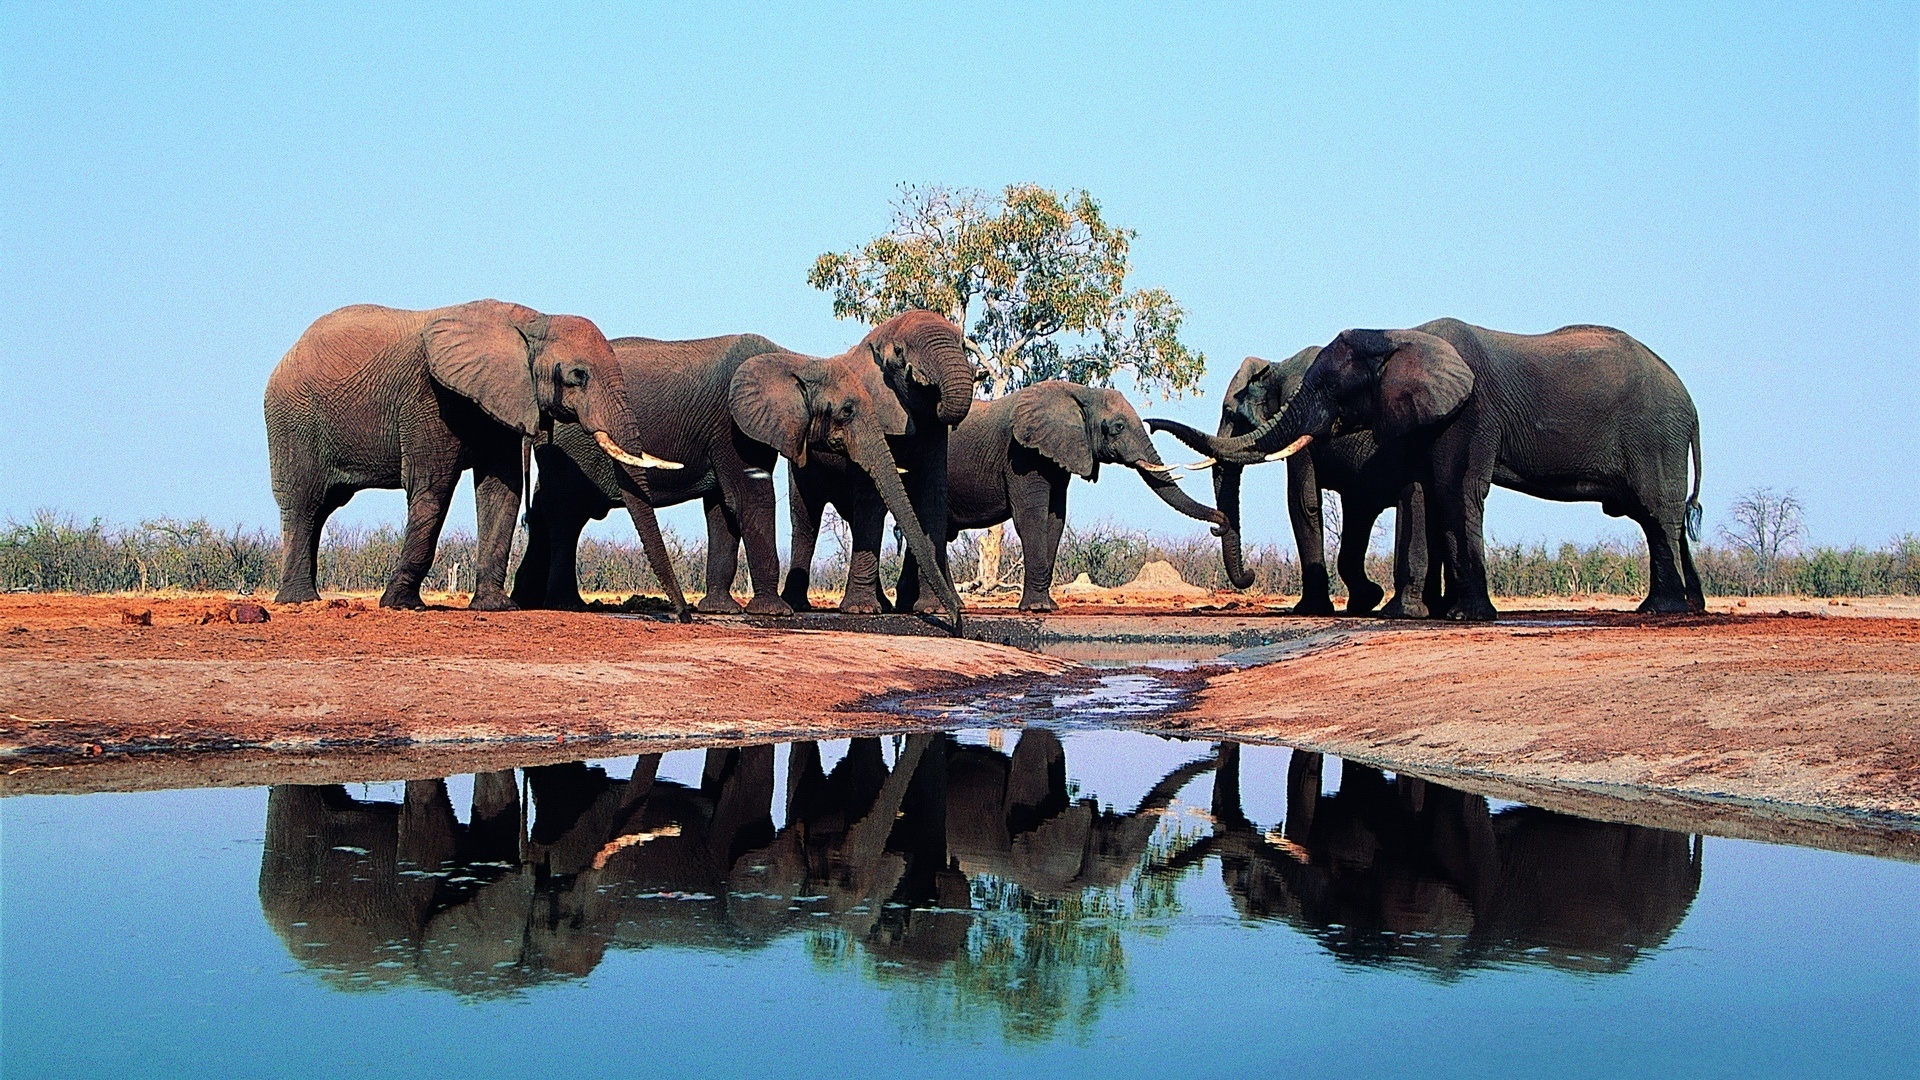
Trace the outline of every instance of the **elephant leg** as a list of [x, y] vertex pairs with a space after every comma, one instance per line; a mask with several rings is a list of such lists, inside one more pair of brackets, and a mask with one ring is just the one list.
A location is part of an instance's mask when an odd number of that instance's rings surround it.
[[1374, 523], [1383, 507], [1357, 502], [1348, 508], [1343, 520], [1338, 562], [1339, 573], [1348, 590], [1347, 615], [1369, 614], [1381, 601], [1384, 591], [1367, 577], [1365, 563]]
[[1637, 609], [1641, 612], [1683, 614], [1696, 610], [1690, 602], [1689, 588], [1682, 569], [1683, 558], [1690, 565], [1690, 553], [1685, 553], [1684, 511], [1679, 514], [1641, 514], [1636, 516], [1646, 535], [1649, 555], [1650, 592]]
[[454, 489], [459, 477], [459, 470], [451, 467], [435, 468], [418, 467], [404, 469], [409, 474], [407, 486], [408, 510], [406, 529], [398, 564], [379, 602], [381, 607], [420, 610], [426, 608], [419, 594], [419, 585], [430, 568], [437, 548], [437, 542]]
[[526, 515], [527, 543], [513, 577], [511, 596], [514, 603], [524, 609], [537, 609], [547, 607], [553, 546], [552, 542], [554, 529], [550, 519], [554, 511], [551, 487], [544, 480], [536, 488]]
[[281, 583], [275, 598], [275, 603], [297, 603], [318, 600], [317, 581], [318, 550], [326, 521], [332, 512], [345, 504], [351, 492], [333, 488], [317, 481], [310, 485], [302, 485], [282, 499], [281, 510], [283, 545]]
[[741, 543], [739, 527], [716, 492], [707, 496], [704, 503], [707, 532], [707, 592], [695, 607], [698, 612], [713, 614], [738, 614], [744, 609], [732, 596], [732, 586], [737, 573], [738, 554]]
[[1015, 477], [1009, 487], [1013, 524], [1022, 546], [1023, 591], [1019, 607], [1024, 611], [1054, 611], [1058, 606], [1050, 595], [1060, 538], [1064, 527], [1067, 478], [1063, 470], [1056, 479], [1048, 477], [1041, 470]]
[[1484, 502], [1490, 487], [1492, 448], [1478, 448], [1461, 433], [1449, 433], [1437, 442], [1432, 496], [1438, 505], [1446, 538], [1445, 556], [1457, 587], [1449, 603], [1447, 617], [1461, 621], [1490, 621], [1498, 617], [1489, 593], [1484, 552]]
[[1248, 829], [1252, 825], [1245, 816], [1242, 804], [1240, 778], [1240, 747], [1237, 742], [1223, 741], [1217, 745], [1211, 810], [1218, 833]]
[[1287, 805], [1282, 835], [1288, 840], [1304, 844], [1310, 835], [1322, 785], [1324, 759], [1322, 753], [1296, 750], [1290, 753], [1287, 787]]
[[[557, 610], [585, 610], [586, 604], [579, 591], [578, 571], [578, 551], [579, 539], [589, 516], [576, 511], [569, 513], [555, 506], [548, 528], [548, 556], [545, 569], [544, 605]], [[533, 548], [530, 540], [528, 551], [531, 555]]]
[[474, 593], [468, 609], [485, 611], [514, 610], [517, 606], [507, 594], [504, 587], [514, 527], [522, 495], [523, 476], [518, 453], [519, 443], [516, 439], [512, 445], [513, 453], [505, 455], [489, 454], [473, 467], [477, 523], [477, 545]]
[[1429, 614], [1427, 599], [1438, 592], [1429, 578], [1429, 556], [1427, 515], [1422, 489], [1416, 481], [1402, 486], [1396, 507], [1394, 569], [1394, 596], [1380, 612], [1386, 618], [1426, 618]]
[[808, 595], [811, 585], [811, 570], [815, 557], [825, 500], [815, 489], [815, 477], [808, 469], [789, 466], [789, 505], [791, 529], [790, 560], [781, 595], [795, 612], [813, 610]]
[[1298, 454], [1288, 460], [1288, 510], [1299, 556], [1302, 585], [1302, 598], [1292, 609], [1293, 614], [1324, 616], [1334, 614], [1324, 553], [1324, 530], [1321, 492], [1310, 454]]
[[[787, 616], [793, 613], [791, 606], [779, 596], [779, 561], [775, 528], [775, 491], [771, 472], [779, 459], [770, 455], [764, 462], [747, 459], [735, 446], [727, 445], [715, 454], [715, 469], [726, 505], [732, 512], [745, 551], [752, 595], [746, 607], [747, 613], [774, 616]], [[710, 581], [709, 596], [717, 588]]]
[[840, 607], [841, 612], [867, 614], [881, 613], [882, 609], [878, 580], [879, 556], [884, 537], [885, 513], [883, 507], [863, 505], [850, 513], [844, 505], [836, 504], [849, 526], [853, 549], [850, 557], [847, 581]]
[[[933, 571], [951, 581], [945, 538], [949, 512], [947, 482], [948, 430], [936, 421], [921, 437], [909, 465], [908, 484], [909, 500], [920, 523], [934, 542], [937, 566]], [[897, 609], [925, 613], [944, 612], [944, 605], [936, 594], [920, 595], [919, 580], [925, 568], [919, 568], [910, 550], [906, 556], [896, 600]], [[906, 567], [913, 568], [911, 581]]]

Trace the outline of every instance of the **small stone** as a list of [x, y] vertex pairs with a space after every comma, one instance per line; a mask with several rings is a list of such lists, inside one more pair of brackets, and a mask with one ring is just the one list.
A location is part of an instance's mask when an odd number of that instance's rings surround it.
[[152, 626], [152, 609], [129, 610], [121, 611], [121, 622], [125, 625]]

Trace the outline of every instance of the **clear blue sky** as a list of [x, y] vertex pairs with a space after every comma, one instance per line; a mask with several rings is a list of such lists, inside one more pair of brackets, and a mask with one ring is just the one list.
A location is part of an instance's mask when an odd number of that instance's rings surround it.
[[[896, 184], [922, 180], [995, 189], [1012, 180], [1090, 188], [1115, 222], [1136, 228], [1136, 282], [1167, 287], [1189, 309], [1188, 340], [1208, 354], [1214, 394], [1247, 353], [1281, 357], [1349, 326], [1402, 327], [1443, 315], [1519, 332], [1592, 321], [1621, 326], [1664, 356], [1687, 382], [1703, 415], [1709, 527], [1739, 492], [1762, 483], [1801, 492], [1816, 541], [1877, 543], [1920, 524], [1920, 7], [1910, 4], [1760, 6], [1256, 7], [831, 7], [726, 15], [595, 9], [257, 12], [253, 9], [0, 4], [0, 458], [0, 517], [50, 507], [127, 522], [162, 513], [273, 525], [259, 397], [270, 368], [314, 317], [352, 301], [425, 308], [489, 295], [594, 318], [610, 335], [694, 336], [756, 330], [803, 352], [838, 352], [861, 335], [802, 280], [815, 254], [856, 245], [883, 227]], [[1489, 508], [1489, 533], [1505, 540], [1631, 535], [1588, 504], [1568, 507], [1504, 493]], [[1073, 492], [1073, 513], [1182, 533], [1189, 528], [1125, 474]], [[1282, 477], [1250, 482], [1255, 540], [1286, 537]], [[399, 496], [365, 494], [342, 518], [400, 521]], [[1211, 424], [1216, 397], [1149, 408]], [[449, 523], [472, 528], [470, 502]]]

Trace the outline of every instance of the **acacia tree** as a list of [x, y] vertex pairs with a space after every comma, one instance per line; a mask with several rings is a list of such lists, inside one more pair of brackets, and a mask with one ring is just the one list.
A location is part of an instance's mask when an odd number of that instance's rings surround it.
[[1720, 529], [1723, 539], [1747, 555], [1755, 565], [1758, 587], [1764, 592], [1773, 592], [1779, 583], [1778, 572], [1782, 561], [1806, 535], [1801, 502], [1794, 491], [1778, 492], [1769, 487], [1760, 487], [1746, 493], [1734, 502], [1728, 512], [1730, 521]]
[[[981, 366], [980, 386], [991, 399], [1041, 380], [1058, 378], [1103, 387], [1125, 372], [1142, 391], [1173, 396], [1198, 387], [1206, 358], [1178, 340], [1185, 312], [1165, 289], [1128, 289], [1129, 248], [1136, 232], [1108, 224], [1092, 196], [1082, 189], [1057, 192], [1032, 184], [1012, 184], [996, 198], [982, 191], [936, 185], [902, 185], [888, 230], [856, 250], [819, 255], [807, 279], [812, 286], [832, 292], [834, 315], [876, 325], [908, 309], [939, 311], [962, 329]], [[994, 527], [982, 541], [979, 587], [997, 585], [1001, 529]]]
[[1097, 202], [1084, 190], [1057, 192], [1033, 184], [1013, 184], [999, 196], [938, 185], [902, 186], [888, 231], [854, 251], [819, 255], [807, 279], [810, 285], [833, 292], [834, 315], [875, 324], [916, 307], [941, 313], [961, 327], [978, 351], [985, 391], [994, 398], [1033, 382], [1056, 377], [1103, 386], [1124, 371], [1142, 391], [1174, 395], [1197, 387], [1205, 366], [1205, 355], [1188, 349], [1178, 338], [1186, 311], [1162, 288], [1128, 289], [1129, 248], [1136, 232], [1106, 223]]

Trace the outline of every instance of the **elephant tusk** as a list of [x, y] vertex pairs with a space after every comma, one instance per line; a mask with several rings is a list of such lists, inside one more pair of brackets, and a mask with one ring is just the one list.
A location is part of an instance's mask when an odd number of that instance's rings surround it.
[[902, 475], [907, 474], [909, 470], [907, 468], [896, 466], [897, 473]]
[[1282, 460], [1293, 455], [1310, 444], [1313, 437], [1309, 435], [1303, 435], [1284, 448], [1268, 455], [1265, 460], [1270, 461]]
[[1156, 464], [1142, 460], [1134, 463], [1134, 467], [1140, 470], [1163, 474], [1174, 471], [1176, 467], [1163, 464]]
[[1212, 467], [1217, 464], [1217, 459], [1212, 457], [1208, 457], [1184, 466], [1187, 469], [1193, 471], [1202, 471]]
[[680, 463], [661, 459], [643, 452], [637, 458], [622, 448], [604, 432], [595, 432], [595, 441], [609, 456], [622, 463], [639, 468], [653, 468], [669, 470], [676, 470], [685, 467]]

